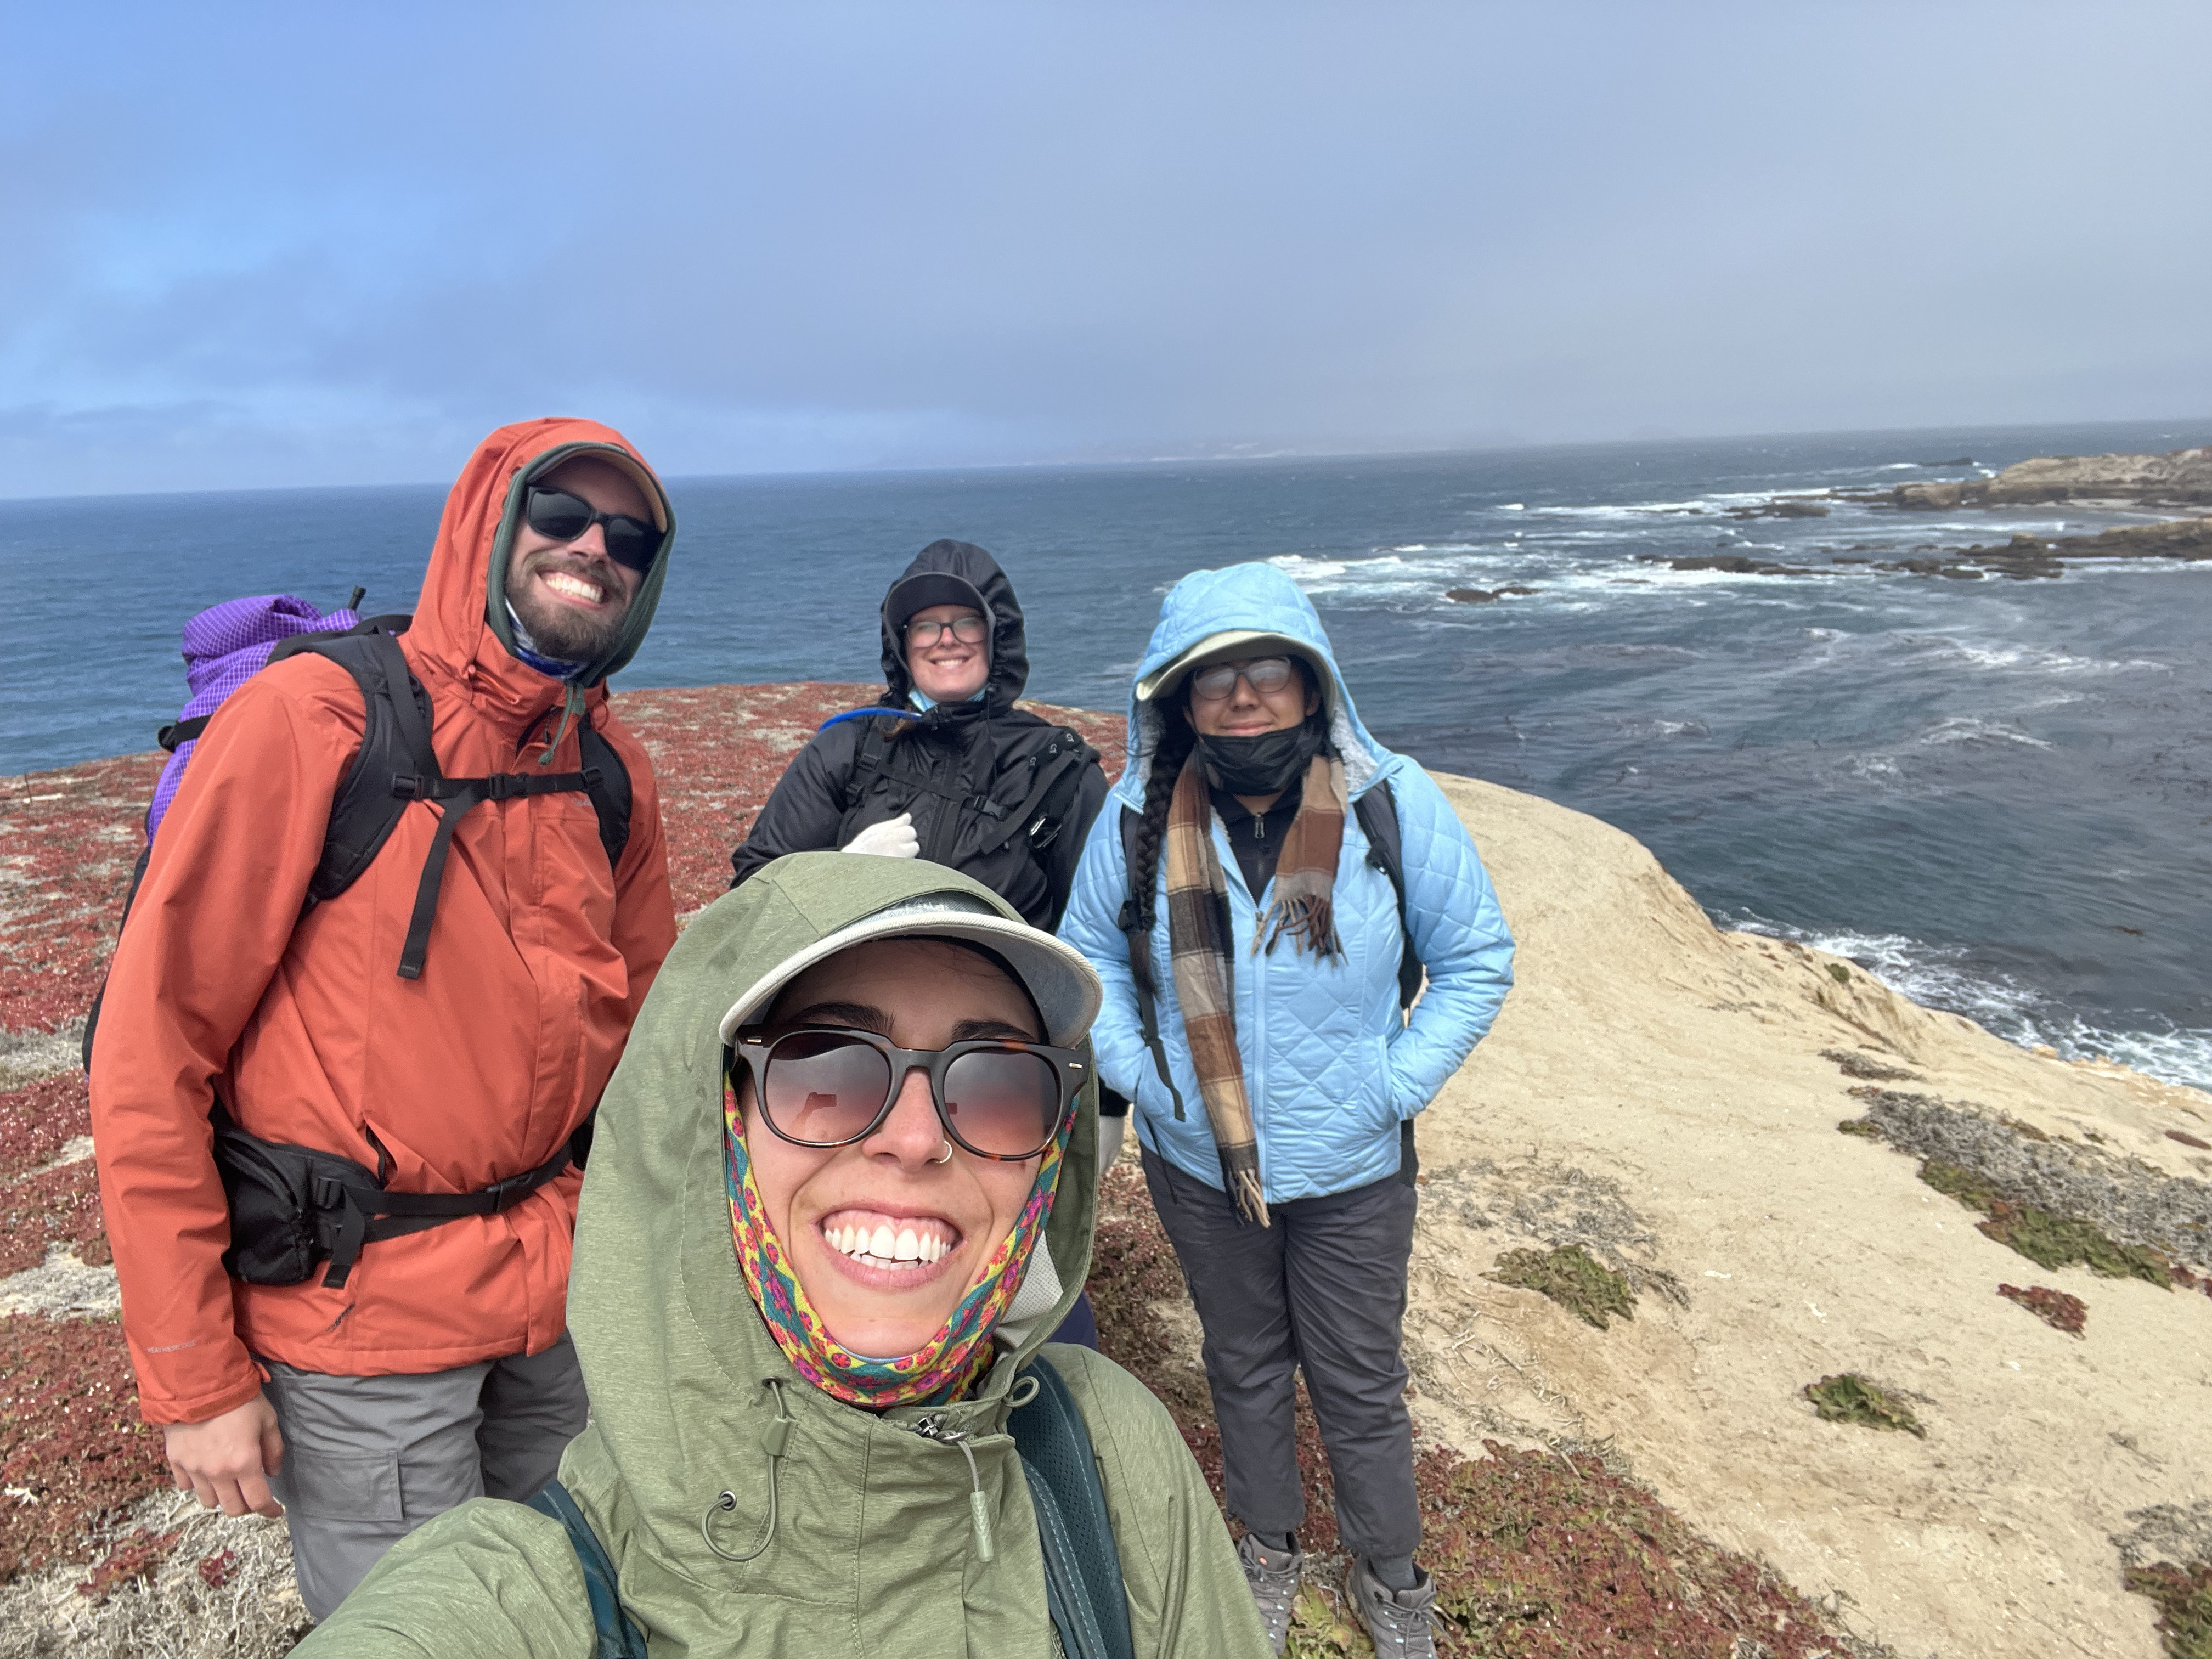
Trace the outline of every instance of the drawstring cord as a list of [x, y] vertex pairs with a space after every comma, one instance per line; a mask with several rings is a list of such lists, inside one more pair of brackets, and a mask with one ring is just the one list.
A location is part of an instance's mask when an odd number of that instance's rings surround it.
[[550, 764], [562, 740], [573, 720], [583, 714], [585, 707], [583, 690], [575, 681], [565, 682], [565, 695], [561, 718], [551, 738], [538, 758], [540, 767]]
[[732, 1553], [721, 1547], [714, 1536], [713, 1523], [717, 1514], [734, 1514], [738, 1500], [733, 1491], [724, 1490], [702, 1514], [701, 1528], [703, 1540], [713, 1553], [725, 1561], [741, 1565], [760, 1557], [774, 1540], [779, 1520], [779, 1476], [781, 1462], [787, 1454], [794, 1421], [789, 1413], [781, 1378], [765, 1378], [762, 1386], [773, 1393], [775, 1415], [762, 1433], [761, 1444], [769, 1462], [769, 1502], [765, 1522], [759, 1539], [750, 1549], [742, 1553]]
[[941, 1417], [934, 1415], [922, 1419], [913, 1425], [912, 1431], [931, 1442], [958, 1449], [966, 1460], [971, 1481], [969, 1501], [971, 1521], [979, 1559], [988, 1564], [995, 1559], [995, 1548], [988, 1501], [981, 1485], [980, 1475], [966, 1431], [944, 1429]]

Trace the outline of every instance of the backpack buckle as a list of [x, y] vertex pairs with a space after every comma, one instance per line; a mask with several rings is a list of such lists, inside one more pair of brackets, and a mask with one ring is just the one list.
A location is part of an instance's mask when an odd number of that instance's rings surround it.
[[483, 779], [486, 799], [496, 801], [519, 797], [526, 793], [525, 787], [529, 780], [523, 775], [495, 774]]

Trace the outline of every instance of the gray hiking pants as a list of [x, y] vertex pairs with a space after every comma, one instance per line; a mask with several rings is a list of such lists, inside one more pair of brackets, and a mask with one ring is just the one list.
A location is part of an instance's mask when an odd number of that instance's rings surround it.
[[1421, 1538], [1401, 1342], [1416, 1191], [1395, 1176], [1346, 1192], [1270, 1206], [1270, 1227], [1242, 1224], [1226, 1194], [1170, 1164], [1146, 1147], [1141, 1159], [1154, 1206], [1178, 1256], [1204, 1332], [1203, 1358], [1222, 1443], [1228, 1508], [1249, 1528], [1267, 1534], [1296, 1530], [1307, 1509], [1295, 1448], [1295, 1376], [1302, 1369], [1334, 1480], [1336, 1522], [1344, 1547], [1370, 1558], [1411, 1555]]
[[285, 1509], [300, 1589], [308, 1613], [319, 1622], [327, 1618], [393, 1543], [437, 1515], [478, 1496], [526, 1500], [554, 1477], [565, 1447], [586, 1425], [586, 1392], [572, 1340], [565, 1333], [554, 1346], [536, 1356], [513, 1356], [435, 1373], [364, 1376], [325, 1376], [271, 1362], [265, 1392], [277, 1414], [285, 1447], [282, 1468], [270, 1483]]

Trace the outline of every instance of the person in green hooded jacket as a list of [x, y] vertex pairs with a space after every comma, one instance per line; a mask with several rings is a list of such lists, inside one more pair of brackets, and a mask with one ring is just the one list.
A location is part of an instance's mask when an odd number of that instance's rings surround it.
[[[1009, 1419], [1053, 1373], [1088, 1434], [1120, 1572], [1131, 1656], [1266, 1656], [1269, 1647], [1218, 1509], [1166, 1410], [1134, 1378], [1091, 1350], [1046, 1342], [1086, 1279], [1095, 1216], [1097, 1114], [1085, 1035], [1101, 995], [1090, 966], [980, 884], [934, 864], [807, 853], [781, 859], [695, 919], [668, 957], [604, 1098], [580, 1208], [568, 1310], [592, 1419], [562, 1458], [558, 1484], [606, 1561], [630, 1635], [659, 1656], [1050, 1656], [1095, 1646], [1062, 1635], [1068, 1592], [1047, 1586], [1051, 1552]], [[306, 1657], [450, 1654], [586, 1659], [604, 1649], [583, 1549], [560, 1518], [519, 1503], [480, 1498], [441, 1516], [400, 1543], [299, 1650]]]

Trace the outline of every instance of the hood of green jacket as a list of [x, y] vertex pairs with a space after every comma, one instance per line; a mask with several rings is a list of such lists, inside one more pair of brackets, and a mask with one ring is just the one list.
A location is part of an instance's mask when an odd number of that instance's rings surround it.
[[[615, 1552], [625, 1595], [682, 1626], [688, 1611], [717, 1628], [728, 1595], [772, 1595], [803, 1624], [806, 1602], [867, 1607], [871, 1577], [911, 1619], [921, 1569], [964, 1560], [967, 1577], [987, 1573], [969, 1495], [980, 1489], [995, 1526], [995, 1555], [1035, 1557], [1034, 1523], [1004, 1423], [1018, 1371], [1072, 1308], [1089, 1271], [1096, 1204], [1096, 1099], [1085, 1090], [1044, 1239], [999, 1335], [1000, 1356], [975, 1398], [949, 1406], [868, 1413], [814, 1390], [791, 1369], [764, 1325], [736, 1259], [723, 1171], [720, 1020], [739, 993], [824, 937], [885, 908], [934, 894], [957, 894], [1019, 920], [989, 890], [948, 869], [914, 860], [808, 853], [782, 859], [693, 919], [660, 970], [601, 1104], [576, 1229], [568, 1316], [592, 1400], [592, 1425], [570, 1450], [563, 1475]], [[1002, 1599], [960, 1595], [960, 1576], [931, 1572], [975, 1638], [978, 1613]], [[750, 1550], [766, 1534], [773, 1502], [775, 1534], [750, 1563], [726, 1561], [702, 1538], [702, 1518], [714, 1510], [713, 1537], [732, 1553]], [[773, 1472], [764, 1444], [780, 1396], [790, 1418], [786, 1455]], [[1040, 1584], [1012, 1599], [1024, 1628], [1044, 1616]]]

